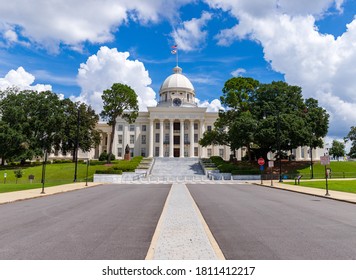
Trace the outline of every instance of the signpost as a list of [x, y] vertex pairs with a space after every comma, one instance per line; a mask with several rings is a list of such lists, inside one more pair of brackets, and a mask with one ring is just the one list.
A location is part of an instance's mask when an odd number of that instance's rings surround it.
[[271, 180], [271, 185], [273, 188], [273, 172], [274, 162], [273, 160], [269, 160], [268, 163], [268, 167], [270, 168]]
[[330, 164], [330, 156], [321, 156], [320, 159], [321, 165], [324, 165], [325, 166], [325, 170], [326, 186], [326, 192], [325, 196], [330, 196], [329, 192], [328, 191], [328, 175], [327, 168], [326, 166]]
[[263, 184], [262, 176], [262, 172], [264, 169], [265, 160], [261, 157], [258, 159], [258, 164], [260, 165], [261, 177], [261, 184]]

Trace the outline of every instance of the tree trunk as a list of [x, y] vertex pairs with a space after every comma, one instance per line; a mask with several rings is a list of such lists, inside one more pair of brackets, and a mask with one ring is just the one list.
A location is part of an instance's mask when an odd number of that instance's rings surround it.
[[5, 158], [3, 157], [1, 157], [1, 165], [4, 166], [5, 164]]
[[109, 145], [109, 149], [107, 163], [110, 163], [111, 161], [111, 156], [113, 153], [112, 148], [113, 150], [113, 144], [114, 136], [116, 125], [116, 117], [115, 120], [113, 123], [112, 128]]

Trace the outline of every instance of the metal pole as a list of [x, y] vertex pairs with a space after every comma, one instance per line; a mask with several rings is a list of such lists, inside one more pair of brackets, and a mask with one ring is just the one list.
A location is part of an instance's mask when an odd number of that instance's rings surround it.
[[280, 115], [278, 111], [277, 116], [277, 123], [278, 139], [278, 145], [279, 161], [279, 182], [283, 182], [282, 177], [282, 170], [281, 153], [281, 148], [280, 133], [281, 135], [280, 130]]
[[85, 186], [88, 186], [88, 174], [89, 162], [89, 158], [87, 158], [87, 162], [86, 175], [86, 182]]
[[311, 179], [315, 178], [314, 177], [313, 170], [313, 165], [312, 150], [312, 144], [310, 147], [310, 154], [311, 162], [310, 160], [311, 168]]
[[326, 185], [326, 192], [325, 196], [330, 196], [328, 189], [328, 177], [326, 165], [325, 166], [325, 171]]
[[45, 150], [44, 161], [43, 160], [42, 175], [42, 181], [41, 179], [42, 185], [42, 189], [41, 194], [45, 194], [44, 188], [45, 182], [45, 172], [47, 157], [47, 150]]
[[75, 145], [75, 167], [74, 178], [74, 182], [78, 181], [77, 180], [77, 174], [78, 158], [78, 150], [79, 134], [80, 117], [80, 111], [78, 107], [77, 124], [76, 138]]

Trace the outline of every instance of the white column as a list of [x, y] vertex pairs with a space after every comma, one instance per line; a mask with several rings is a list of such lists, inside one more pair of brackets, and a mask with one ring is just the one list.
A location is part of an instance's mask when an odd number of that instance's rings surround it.
[[[205, 125], [204, 120], [200, 120], [200, 138], [202, 138], [205, 131]], [[207, 157], [206, 152], [206, 148], [205, 148], [201, 146], [199, 146], [200, 148], [200, 157], [203, 158]]]
[[159, 157], [163, 157], [164, 155], [164, 150], [163, 152], [164, 144], [163, 146], [164, 136], [164, 120], [160, 120], [160, 135], [159, 142], [160, 140], [159, 145]]
[[141, 128], [141, 124], [139, 124], [137, 123], [135, 127], [135, 134], [134, 151], [134, 156], [141, 156], [141, 143], [140, 134]]
[[172, 119], [170, 119], [170, 128], [169, 149], [169, 157], [174, 157], [174, 128], [173, 130], [174, 120]]
[[190, 120], [190, 151], [189, 155], [190, 157], [194, 157], [194, 120]]
[[304, 157], [305, 161], [306, 159], [310, 159], [310, 154], [309, 147], [305, 146], [304, 149]]
[[180, 157], [184, 157], [184, 120], [180, 120]]
[[301, 147], [298, 147], [296, 150], [296, 161], [299, 161], [301, 158]]
[[153, 120], [150, 120], [149, 127], [149, 139], [148, 141], [149, 155], [147, 156], [152, 157], [153, 157], [153, 146], [154, 144], [153, 139], [154, 141], [153, 134]]

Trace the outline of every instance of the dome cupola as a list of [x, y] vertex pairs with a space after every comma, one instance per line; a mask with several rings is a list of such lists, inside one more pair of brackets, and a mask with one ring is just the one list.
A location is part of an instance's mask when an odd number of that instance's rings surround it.
[[178, 66], [173, 68], [173, 74], [166, 78], [162, 84], [159, 93], [159, 104], [156, 106], [169, 107], [173, 106], [176, 107], [182, 106], [183, 107], [197, 107], [195, 100], [195, 91], [193, 86], [189, 79], [184, 75], [182, 73], [182, 68]]

